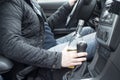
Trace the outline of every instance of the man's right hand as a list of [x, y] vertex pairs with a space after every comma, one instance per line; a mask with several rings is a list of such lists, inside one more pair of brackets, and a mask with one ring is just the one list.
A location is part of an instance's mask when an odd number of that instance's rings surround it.
[[74, 66], [81, 65], [83, 61], [87, 61], [86, 60], [87, 53], [86, 52], [82, 52], [78, 53], [75, 51], [67, 51], [67, 48], [65, 48], [62, 52], [62, 59], [61, 63], [62, 67], [69, 67]]

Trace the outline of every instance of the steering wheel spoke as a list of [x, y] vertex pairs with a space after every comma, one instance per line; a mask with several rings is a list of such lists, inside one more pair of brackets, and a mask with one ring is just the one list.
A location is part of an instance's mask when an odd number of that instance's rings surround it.
[[[84, 16], [85, 18], [89, 18], [91, 15], [94, 9], [96, 4], [96, 0], [77, 0], [77, 2], [75, 3], [75, 5], [73, 6], [73, 8], [66, 21], [66, 24], [65, 25], [68, 30], [72, 27], [75, 27], [77, 23], [79, 21], [79, 19], [82, 19], [82, 18], [80, 18], [80, 16]], [[83, 13], [81, 14], [81, 13]], [[86, 10], [85, 10], [86, 9]], [[84, 20], [84, 19], [83, 20]]]

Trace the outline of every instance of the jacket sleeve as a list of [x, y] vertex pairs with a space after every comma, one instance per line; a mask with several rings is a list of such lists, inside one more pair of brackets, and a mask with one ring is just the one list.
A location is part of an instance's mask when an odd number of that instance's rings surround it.
[[24, 42], [21, 32], [22, 20], [22, 10], [20, 4], [19, 6], [16, 4], [8, 2], [5, 3], [0, 5], [0, 49], [3, 55], [15, 61], [26, 64], [39, 67], [56, 68], [60, 68], [61, 66], [61, 53], [55, 52], [50, 52], [46, 50], [42, 49], [38, 47], [35, 47]]
[[71, 8], [68, 2], [67, 2], [63, 4], [55, 13], [50, 16], [47, 20], [51, 28], [54, 28], [62, 24], [65, 24], [66, 21], [68, 16], [72, 9], [72, 6]]

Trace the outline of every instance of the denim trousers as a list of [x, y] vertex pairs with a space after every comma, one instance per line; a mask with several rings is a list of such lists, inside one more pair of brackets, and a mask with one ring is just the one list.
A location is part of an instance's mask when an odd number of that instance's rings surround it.
[[[80, 33], [81, 35], [81, 37], [73, 40], [74, 43], [81, 41], [85, 41], [87, 43], [87, 47], [86, 51], [88, 54], [87, 59], [90, 60], [92, 59], [95, 53], [97, 46], [97, 41], [95, 37], [96, 37], [96, 33], [92, 28], [88, 27], [84, 27]], [[60, 38], [56, 39], [56, 41], [57, 45], [52, 47], [49, 49], [47, 50], [52, 51], [61, 52], [68, 44], [69, 46], [69, 42], [70, 40], [73, 36], [75, 32], [73, 32], [69, 34]]]

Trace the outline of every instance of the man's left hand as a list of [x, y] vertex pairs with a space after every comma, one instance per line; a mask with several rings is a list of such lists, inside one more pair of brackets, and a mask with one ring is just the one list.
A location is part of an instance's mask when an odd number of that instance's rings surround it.
[[75, 4], [76, 0], [69, 0], [69, 5], [72, 6]]

